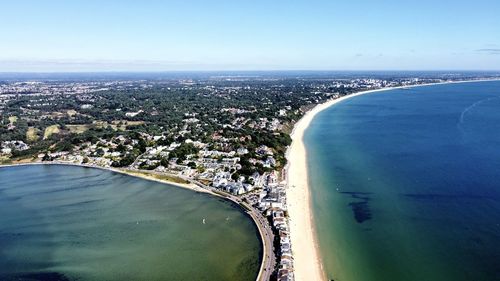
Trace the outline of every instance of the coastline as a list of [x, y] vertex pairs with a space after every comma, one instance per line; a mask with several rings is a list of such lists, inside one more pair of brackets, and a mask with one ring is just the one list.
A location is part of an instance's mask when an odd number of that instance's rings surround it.
[[267, 245], [266, 240], [267, 236], [265, 228], [262, 224], [263, 218], [260, 218], [252, 212], [247, 210], [248, 206], [243, 206], [242, 203], [230, 196], [224, 196], [201, 187], [191, 182], [186, 184], [165, 180], [159, 179], [152, 176], [148, 176], [147, 174], [140, 174], [140, 172], [135, 172], [131, 170], [121, 169], [109, 167], [104, 167], [93, 165], [80, 164], [67, 162], [25, 162], [27, 163], [7, 164], [0, 164], [0, 169], [4, 168], [37, 165], [50, 165], [73, 166], [85, 168], [91, 168], [118, 173], [129, 176], [160, 183], [175, 186], [175, 187], [188, 189], [192, 191], [208, 194], [228, 201], [238, 205], [242, 212], [246, 214], [253, 222], [257, 229], [259, 234], [259, 238], [262, 248], [262, 252], [261, 261], [256, 281], [265, 280], [264, 276], [266, 269], [266, 263], [267, 261], [266, 252], [271, 249], [271, 245]]
[[[354, 93], [319, 104], [307, 112], [294, 126], [291, 134], [292, 142], [286, 153], [287, 158], [289, 163], [285, 169], [285, 176], [288, 188], [286, 194], [288, 200], [290, 223], [291, 240], [296, 242], [292, 247], [294, 255], [297, 280], [326, 280], [327, 276], [322, 266], [321, 252], [315, 230], [314, 214], [308, 178], [307, 151], [303, 140], [305, 132], [318, 113], [340, 102], [352, 97], [370, 93], [399, 89], [446, 84], [496, 81], [500, 79], [477, 79], [479, 80], [451, 81], [436, 83], [422, 84], [366, 90]], [[179, 176], [185, 183], [176, 182], [175, 177], [171, 182], [169, 174], [164, 174], [165, 178], [160, 176], [163, 174], [140, 170], [122, 168], [104, 167], [93, 165], [72, 163], [63, 161], [47, 162], [34, 161], [24, 163], [0, 165], [0, 169], [6, 167], [33, 165], [58, 165], [75, 166], [100, 169], [183, 188], [189, 189], [193, 191], [207, 193], [233, 202], [241, 206], [242, 211], [250, 215], [258, 229], [263, 249], [263, 255], [258, 280], [265, 280], [267, 273], [262, 277], [267, 250], [273, 247], [266, 247], [265, 227], [257, 221], [262, 217], [260, 210], [256, 215], [254, 210], [250, 211], [246, 210], [246, 203], [242, 202], [241, 197], [220, 195], [215, 188], [206, 186], [193, 179]]]
[[1, 164], [0, 168], [13, 167], [33, 165], [59, 165], [74, 166], [88, 168], [93, 168], [122, 174], [143, 179], [153, 181], [178, 187], [192, 190], [198, 192], [208, 193], [212, 194], [212, 193], [194, 184], [190, 183], [189, 184], [179, 183], [171, 181], [159, 179], [145, 174], [135, 173], [130, 170], [120, 169], [109, 167], [104, 167], [92, 165], [80, 164], [73, 163], [67, 162], [27, 162], [29, 163], [9, 164]]
[[295, 124], [291, 134], [292, 142], [286, 153], [286, 157], [288, 161], [288, 167], [286, 168], [287, 188], [286, 192], [290, 225], [290, 236], [292, 243], [292, 249], [294, 260], [294, 267], [296, 280], [328, 280], [324, 270], [316, 234], [314, 218], [314, 212], [312, 205], [308, 176], [307, 151], [303, 140], [305, 131], [318, 113], [330, 107], [347, 99], [367, 94], [398, 89], [428, 86], [448, 84], [500, 81], [500, 79], [481, 79], [475, 80], [454, 81], [382, 88], [362, 91], [344, 96], [319, 104], [304, 114], [304, 116]]

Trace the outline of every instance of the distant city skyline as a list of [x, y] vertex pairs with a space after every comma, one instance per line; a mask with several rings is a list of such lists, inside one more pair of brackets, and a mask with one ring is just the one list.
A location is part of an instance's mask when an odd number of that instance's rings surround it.
[[458, 0], [450, 4], [427, 0], [409, 3], [392, 0], [376, 2], [372, 1], [210, 1], [27, 1], [3, 1], [0, 13], [0, 72], [63, 72], [86, 71], [159, 71], [296, 70], [500, 70], [500, 5], [498, 1], [483, 0], [473, 1]]

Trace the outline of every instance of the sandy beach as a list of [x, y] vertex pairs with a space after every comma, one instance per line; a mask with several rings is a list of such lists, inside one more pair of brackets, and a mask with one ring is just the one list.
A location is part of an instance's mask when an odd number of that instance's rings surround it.
[[310, 194], [308, 185], [307, 164], [307, 158], [306, 149], [303, 140], [304, 133], [316, 114], [338, 102], [356, 96], [374, 91], [365, 91], [326, 102], [315, 107], [304, 115], [296, 124], [291, 135], [292, 139], [292, 143], [287, 153], [287, 157], [289, 164], [287, 171], [288, 188], [287, 189], [287, 201], [290, 220], [290, 231], [294, 261], [295, 276], [297, 280], [327, 280], [326, 276], [322, 268], [321, 258], [314, 229], [313, 212], [311, 209]]
[[396, 88], [384, 88], [382, 89], [364, 91], [334, 99], [318, 105], [304, 115], [295, 125], [291, 135], [292, 143], [287, 152], [287, 157], [289, 164], [287, 171], [287, 178], [288, 182], [287, 197], [288, 210], [290, 219], [290, 232], [294, 262], [295, 274], [296, 280], [328, 280], [322, 267], [321, 256], [318, 246], [314, 227], [313, 212], [311, 208], [311, 201], [308, 183], [307, 164], [307, 155], [305, 146], [303, 141], [304, 133], [316, 114], [335, 104], [347, 99], [366, 94], [394, 89]]
[[304, 115], [295, 125], [291, 135], [292, 143], [287, 152], [288, 165], [287, 172], [288, 189], [287, 190], [287, 198], [290, 226], [290, 232], [294, 262], [295, 274], [296, 280], [328, 280], [322, 267], [321, 256], [318, 246], [314, 223], [310, 191], [308, 184], [307, 161], [307, 154], [303, 139], [305, 131], [316, 115], [320, 112], [331, 106], [347, 99], [366, 94], [403, 88], [409, 88], [443, 84], [494, 81], [498, 79], [489, 79], [486, 80], [458, 81], [405, 86], [363, 91], [338, 98], [318, 105]]
[[[313, 216], [313, 211], [311, 205], [311, 198], [310, 189], [308, 185], [307, 153], [303, 139], [305, 131], [317, 114], [331, 106], [347, 99], [370, 93], [392, 90], [400, 88], [410, 88], [440, 84], [473, 82], [494, 81], [494, 79], [484, 80], [461, 81], [414, 85], [363, 91], [325, 102], [316, 106], [305, 114], [295, 125], [291, 135], [292, 143], [288, 149], [286, 155], [289, 163], [286, 170], [287, 188], [287, 199], [292, 247], [294, 262], [294, 269], [296, 280], [327, 280], [326, 274], [322, 267], [321, 255], [317, 241]], [[102, 167], [92, 165], [65, 163], [67, 162], [32, 162], [9, 165], [0, 165], [0, 167], [28, 165], [43, 165], [47, 164], [70, 165], [94, 168], [107, 170], [132, 176], [185, 188], [200, 192], [205, 192], [216, 196], [220, 195], [191, 183], [186, 184], [182, 183], [173, 182], [159, 178], [133, 170]], [[252, 216], [260, 232], [261, 240], [265, 240], [259, 219]], [[237, 203], [235, 200], [225, 198]]]

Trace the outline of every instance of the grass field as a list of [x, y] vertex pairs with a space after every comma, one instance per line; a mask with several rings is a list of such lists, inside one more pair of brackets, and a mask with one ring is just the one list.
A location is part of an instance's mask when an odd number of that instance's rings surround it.
[[38, 140], [39, 139], [39, 135], [38, 134], [39, 130], [33, 127], [29, 127], [26, 133], [26, 137], [28, 141], [33, 142]]
[[119, 120], [115, 120], [110, 123], [102, 121], [96, 121], [92, 124], [94, 125], [98, 128], [104, 128], [109, 126], [114, 130], [118, 130], [123, 131], [127, 130], [127, 126], [134, 126], [141, 125], [145, 123], [144, 121], [133, 121]]
[[78, 114], [78, 112], [74, 110], [67, 110], [67, 112], [66, 112], [68, 116], [72, 117]]
[[44, 136], [43, 139], [47, 139], [48, 138], [54, 134], [60, 133], [59, 132], [59, 125], [53, 125], [48, 127], [47, 127], [44, 132]]
[[114, 130], [119, 130], [123, 131], [127, 130], [127, 126], [141, 125], [145, 123], [142, 121], [128, 121], [124, 120], [122, 121], [116, 120], [118, 121], [112, 121], [111, 123], [102, 121], [95, 121], [91, 124], [71, 125], [66, 125], [67, 128], [71, 133], [80, 134], [90, 129], [91, 128], [103, 128], [110, 127]]
[[145, 123], [144, 121], [134, 121], [120, 120], [116, 120], [111, 122], [113, 123], [111, 124], [117, 125], [121, 122], [123, 124], [127, 126], [130, 126], [141, 125]]
[[33, 161], [37, 159], [36, 158], [34, 155], [34, 157], [28, 156], [30, 157], [25, 156], [18, 158], [13, 158], [15, 159], [10, 158], [7, 156], [0, 156], [0, 164], [6, 165], [11, 164], [23, 164], [35, 162]]
[[8, 156], [0, 156], [0, 164], [11, 164], [11, 162], [12, 162]]
[[180, 178], [173, 176], [165, 175], [161, 175], [149, 172], [143, 171], [133, 171], [127, 170], [126, 172], [130, 174], [141, 175], [142, 175], [156, 179], [161, 180], [177, 183], [184, 184], [188, 184], [189, 182]]
[[11, 163], [14, 164], [24, 164], [34, 162], [32, 161], [36, 159], [35, 157], [37, 156], [33, 157], [24, 157], [20, 158], [12, 159]]
[[94, 125], [90, 124], [84, 124], [82, 125], [66, 125], [66, 126], [71, 133], [79, 134], [83, 133], [88, 130]]
[[18, 118], [17, 116], [10, 116], [8, 119], [11, 125], [12, 124], [13, 124], [17, 122]]

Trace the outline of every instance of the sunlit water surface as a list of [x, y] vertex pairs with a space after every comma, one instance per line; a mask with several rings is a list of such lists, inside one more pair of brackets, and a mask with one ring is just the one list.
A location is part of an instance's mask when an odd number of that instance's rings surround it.
[[257, 230], [251, 219], [236, 206], [215, 197], [175, 187], [111, 172], [88, 168], [53, 165], [38, 165], [18, 167], [0, 168], [0, 280], [255, 280], [259, 268], [261, 248]]
[[365, 95], [346, 100], [318, 114], [305, 134], [315, 217], [324, 266], [329, 278], [342, 281], [487, 281], [500, 280], [500, 81], [416, 87], [408, 90], [395, 90]]

